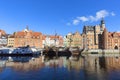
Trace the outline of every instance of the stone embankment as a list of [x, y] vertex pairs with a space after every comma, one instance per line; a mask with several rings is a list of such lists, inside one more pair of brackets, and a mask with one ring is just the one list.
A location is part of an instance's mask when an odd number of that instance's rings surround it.
[[120, 52], [120, 50], [110, 49], [103, 49], [105, 50], [99, 49], [93, 49], [89, 50], [85, 50], [81, 53], [84, 54], [105, 54], [103, 53], [108, 54], [112, 54], [110, 53], [119, 54]]

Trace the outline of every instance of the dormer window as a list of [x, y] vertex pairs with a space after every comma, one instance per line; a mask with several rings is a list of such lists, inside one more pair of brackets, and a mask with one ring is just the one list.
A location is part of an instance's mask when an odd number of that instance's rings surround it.
[[32, 37], [35, 38], [35, 36]]

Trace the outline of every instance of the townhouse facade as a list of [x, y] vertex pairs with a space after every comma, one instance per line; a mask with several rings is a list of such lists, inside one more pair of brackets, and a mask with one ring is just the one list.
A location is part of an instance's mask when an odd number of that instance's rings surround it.
[[44, 35], [43, 38], [43, 46], [46, 47], [46, 46], [50, 47], [54, 46], [58, 47], [62, 47], [63, 45], [63, 40], [62, 36], [58, 35]]
[[10, 35], [8, 36], [7, 45], [9, 47], [14, 47], [15, 40], [14, 35]]
[[74, 47], [78, 47], [82, 49], [101, 49], [102, 47], [102, 34], [105, 28], [105, 23], [103, 19], [102, 18], [100, 25], [90, 26], [85, 26], [83, 27], [83, 31], [81, 35], [78, 31], [72, 34], [73, 33], [68, 33], [66, 36], [66, 38], [64, 38], [66, 46], [68, 47], [69, 46]]
[[120, 49], [120, 32], [108, 32], [106, 28], [105, 29], [102, 35], [102, 37], [103, 41], [102, 39], [103, 43], [103, 49]]
[[77, 30], [76, 32], [72, 34], [73, 33], [68, 33], [66, 36], [66, 38], [64, 38], [65, 43], [64, 43], [66, 47], [77, 47], [82, 48], [82, 36]]
[[27, 46], [39, 48], [42, 48], [42, 33], [38, 32], [35, 32], [28, 29], [28, 27], [25, 27], [27, 28], [22, 31], [15, 32], [13, 35], [14, 37], [14, 46], [12, 47], [22, 47]]
[[0, 30], [0, 47], [8, 46], [7, 45], [7, 36], [8, 36], [4, 30]]
[[[80, 41], [82, 45], [82, 49], [120, 49], [120, 32], [108, 32], [106, 26], [105, 27], [105, 22], [102, 18], [100, 25], [92, 26], [84, 26], [83, 31], [82, 35], [81, 33], [82, 38], [81, 36], [81, 41]], [[72, 37], [71, 40], [72, 38], [71, 42], [72, 41], [71, 43], [74, 43], [74, 38], [76, 39], [78, 38]], [[74, 44], [73, 46], [75, 46]], [[73, 37], [73, 34], [72, 35]]]
[[12, 35], [7, 36], [4, 30], [0, 30], [0, 46], [18, 47], [31, 46], [29, 47], [44, 48], [45, 46], [52, 47], [50, 46], [63, 47], [78, 47], [82, 49], [120, 49], [120, 32], [108, 32], [106, 27], [105, 25], [105, 21], [102, 19], [99, 25], [91, 26], [87, 25], [89, 26], [84, 26], [83, 28], [83, 32], [81, 34], [77, 31], [74, 33], [69, 33], [64, 37], [63, 37], [59, 35], [44, 35], [40, 32], [35, 32], [31, 30], [30, 31], [27, 26], [23, 31], [14, 32]]
[[88, 49], [101, 49], [102, 47], [102, 34], [105, 28], [105, 23], [103, 19], [102, 18], [100, 25], [90, 26], [84, 26], [82, 35], [83, 39], [83, 48]]

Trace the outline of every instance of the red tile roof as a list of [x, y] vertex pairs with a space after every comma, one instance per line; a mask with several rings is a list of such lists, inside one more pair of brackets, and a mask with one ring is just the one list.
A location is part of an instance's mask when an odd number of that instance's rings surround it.
[[40, 36], [43, 34], [39, 32], [34, 32], [33, 31], [32, 36], [37, 36], [35, 37]]
[[120, 32], [109, 32], [108, 35], [110, 37], [114, 37], [112, 36], [116, 35], [120, 37]]
[[1, 36], [2, 35], [6, 35], [5, 31], [0, 29]]
[[59, 39], [59, 36], [57, 36], [51, 35], [50, 38], [51, 40], [55, 39]]
[[10, 35], [9, 38], [14, 38], [14, 35]]
[[18, 37], [16, 36], [21, 37], [29, 35], [32, 37], [37, 37], [42, 35], [43, 34], [39, 32], [35, 32], [29, 31], [30, 32], [20, 31], [22, 32], [17, 32], [15, 33], [15, 37]]
[[17, 32], [16, 31], [15, 36], [25, 36], [25, 32]]
[[46, 36], [44, 34], [42, 37], [42, 40], [45, 40]]

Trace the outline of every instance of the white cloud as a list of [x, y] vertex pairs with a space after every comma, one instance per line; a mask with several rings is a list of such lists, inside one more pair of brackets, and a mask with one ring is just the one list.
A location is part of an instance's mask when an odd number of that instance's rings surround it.
[[91, 16], [89, 16], [89, 18], [91, 21], [95, 21], [97, 19], [95, 17]]
[[96, 14], [96, 18], [95, 16], [96, 21], [102, 18], [104, 18], [109, 15], [109, 12], [105, 10], [100, 10], [102, 11], [98, 11]]
[[104, 18], [108, 16], [109, 16], [109, 12], [105, 10], [101, 10], [95, 13], [97, 14], [94, 16], [88, 16], [90, 22], [91, 21], [97, 21], [102, 18]]
[[104, 18], [108, 16], [115, 16], [115, 13], [113, 12], [109, 12], [106, 10], [101, 10], [95, 13], [97, 14], [94, 16], [93, 15], [87, 16], [79, 16], [74, 19], [71, 24], [76, 25], [77, 25], [82, 21], [83, 22], [90, 21], [94, 22], [92, 21], [97, 21], [101, 19], [102, 18]]
[[113, 16], [117, 15], [113, 12], [111, 12], [111, 15]]
[[77, 17], [77, 19], [83, 21], [84, 22], [89, 20], [87, 17], [83, 16], [81, 17]]
[[73, 21], [73, 25], [78, 25], [80, 21], [81, 20], [75, 19]]

